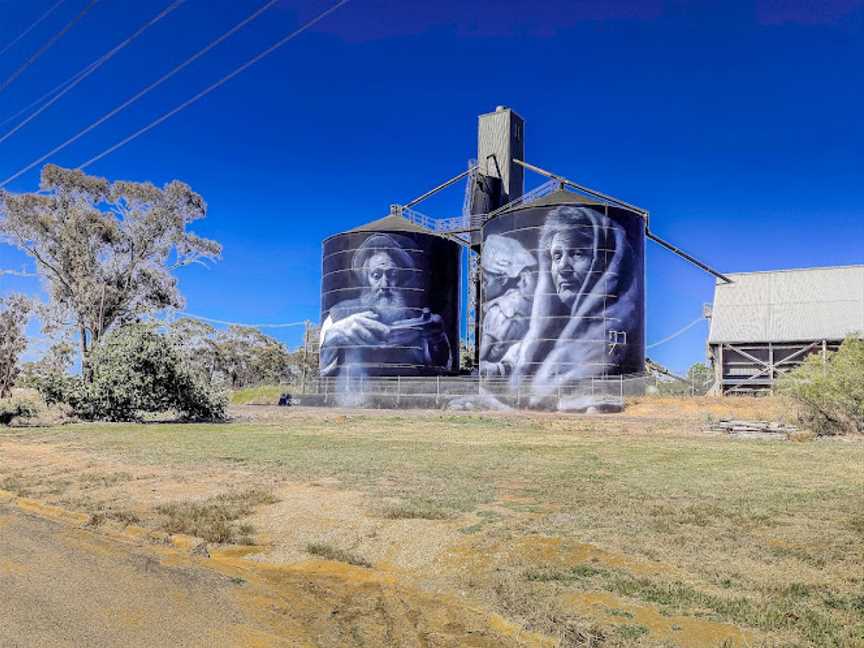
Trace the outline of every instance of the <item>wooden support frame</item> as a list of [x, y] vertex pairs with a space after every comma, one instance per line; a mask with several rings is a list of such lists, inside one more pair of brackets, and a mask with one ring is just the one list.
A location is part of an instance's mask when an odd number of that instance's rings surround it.
[[752, 342], [718, 343], [709, 345], [709, 355], [714, 366], [715, 380], [715, 394], [748, 394], [773, 391], [779, 378], [799, 365], [811, 354], [820, 353], [822, 360], [826, 362], [828, 351], [839, 346], [840, 341], [825, 340], [786, 342], [778, 343], [774, 342], [756, 343]]

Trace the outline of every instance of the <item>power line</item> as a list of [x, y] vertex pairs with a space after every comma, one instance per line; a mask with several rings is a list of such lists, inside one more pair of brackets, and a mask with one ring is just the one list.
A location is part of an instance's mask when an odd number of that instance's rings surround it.
[[58, 32], [53, 36], [26, 61], [8, 78], [0, 85], [0, 94], [4, 91], [49, 49], [79, 22], [100, 0], [90, 0], [81, 12], [77, 15]]
[[181, 6], [187, 0], [175, 0], [159, 14], [151, 19], [130, 36], [115, 47], [79, 72], [61, 86], [66, 85], [63, 89], [51, 99], [0, 138], [0, 144], [41, 114], [112, 58], [119, 52], [130, 44], [149, 28]]
[[649, 345], [646, 347], [646, 351], [652, 349], [668, 342], [677, 337], [704, 320], [704, 317], [700, 317], [674, 333], [671, 335], [659, 341]]
[[193, 319], [221, 325], [234, 326], [249, 328], [286, 328], [303, 326], [307, 323], [304, 321], [287, 323], [265, 324], [253, 324], [233, 322], [205, 317], [177, 310], [177, 314]]
[[[263, 51], [233, 71], [194, 96], [137, 131], [128, 136], [99, 154], [91, 158], [79, 166], [78, 169], [83, 169], [115, 151], [140, 136], [151, 130], [171, 117], [223, 85], [291, 40], [308, 29], [334, 11], [351, 0], [340, 0], [339, 2], [306, 23], [290, 34]], [[5, 186], [5, 181], [0, 187]]]
[[66, 0], [59, 0], [52, 6], [33, 23], [20, 34], [5, 46], [0, 52], [0, 57], [4, 54], [16, 44], [25, 37], [36, 27], [56, 11]]
[[157, 87], [169, 79], [251, 22], [280, 1], [281, 0], [269, 0], [246, 18], [180, 64], [133, 96], [122, 103], [70, 138], [2, 182], [0, 188], [4, 187], [11, 182], [76, 141], [131, 105]]
[[0, 269], [0, 277], [5, 275], [25, 278], [36, 277], [40, 276], [36, 273], [33, 273], [25, 271], [8, 270]]

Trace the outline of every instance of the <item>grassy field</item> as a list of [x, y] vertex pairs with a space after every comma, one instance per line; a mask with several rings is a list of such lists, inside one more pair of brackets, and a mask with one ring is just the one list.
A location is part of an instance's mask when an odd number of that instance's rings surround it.
[[[206, 538], [211, 517], [222, 525], [211, 539], [237, 541], [264, 525], [272, 545], [394, 573], [427, 589], [454, 592], [564, 646], [864, 646], [864, 442], [839, 440], [791, 441], [736, 439], [701, 432], [706, 411], [689, 411], [683, 416], [663, 407], [664, 415], [590, 417], [522, 415], [292, 411], [265, 410], [226, 425], [84, 425], [0, 431], [0, 488], [83, 508], [98, 505], [109, 512], [127, 507], [134, 518], [154, 527], [186, 531]], [[158, 475], [194, 485], [198, 473], [223, 487], [181, 497], [182, 485], [154, 502], [141, 500], [133, 481]], [[340, 527], [301, 533], [288, 527], [351, 494], [341, 525], [373, 529], [361, 538]], [[44, 463], [4, 464], [3, 450], [40, 447]], [[101, 462], [131, 479], [107, 484], [101, 498], [92, 471]], [[291, 499], [299, 485], [311, 485], [310, 495]], [[235, 528], [230, 526], [257, 507], [255, 517]], [[248, 502], [236, 493], [241, 486], [255, 495]], [[416, 544], [416, 555], [392, 545]], [[57, 457], [75, 456], [75, 469]]]

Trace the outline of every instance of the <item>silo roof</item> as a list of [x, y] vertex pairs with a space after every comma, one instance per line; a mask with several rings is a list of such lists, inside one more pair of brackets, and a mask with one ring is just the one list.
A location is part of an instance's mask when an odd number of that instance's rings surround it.
[[822, 340], [841, 340], [851, 334], [864, 334], [864, 265], [844, 266], [729, 274], [732, 284], [718, 283], [715, 288], [709, 339], [710, 344], [731, 343], [799, 342]]
[[555, 205], [568, 205], [572, 204], [587, 205], [604, 205], [605, 203], [599, 202], [580, 194], [570, 191], [560, 189], [530, 202], [517, 204], [510, 208], [504, 209], [502, 213], [522, 209]]
[[436, 233], [409, 220], [401, 216], [394, 214], [390, 214], [382, 218], [351, 229], [346, 232], [408, 232], [428, 234], [436, 234]]

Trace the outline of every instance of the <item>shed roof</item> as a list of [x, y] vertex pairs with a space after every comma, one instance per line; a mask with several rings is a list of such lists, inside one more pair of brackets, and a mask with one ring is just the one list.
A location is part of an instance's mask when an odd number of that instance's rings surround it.
[[716, 284], [709, 337], [709, 343], [794, 342], [817, 340], [840, 340], [849, 335], [864, 333], [864, 265], [830, 267], [729, 274], [732, 284], [720, 283]]

